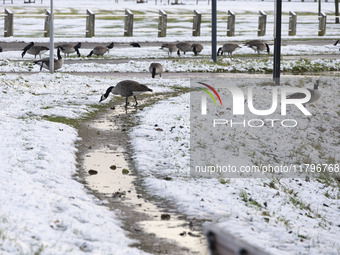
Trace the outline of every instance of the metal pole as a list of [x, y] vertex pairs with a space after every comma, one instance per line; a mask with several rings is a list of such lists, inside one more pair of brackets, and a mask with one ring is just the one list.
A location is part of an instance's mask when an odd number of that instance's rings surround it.
[[53, 74], [54, 72], [54, 19], [53, 4], [53, 0], [50, 0], [50, 11], [51, 15], [50, 26], [50, 66], [49, 64], [50, 69], [50, 73]]
[[321, 0], [318, 0], [318, 16], [321, 16]]
[[217, 55], [216, 57], [217, 51], [217, 10], [217, 5], [216, 0], [212, 0], [212, 60], [216, 63], [217, 59]]
[[273, 79], [276, 85], [280, 85], [280, 64], [281, 44], [281, 26], [282, 6], [282, 0], [275, 0], [275, 15], [274, 20], [275, 18], [275, 24], [274, 29], [275, 27], [274, 36], [274, 55], [273, 74]]

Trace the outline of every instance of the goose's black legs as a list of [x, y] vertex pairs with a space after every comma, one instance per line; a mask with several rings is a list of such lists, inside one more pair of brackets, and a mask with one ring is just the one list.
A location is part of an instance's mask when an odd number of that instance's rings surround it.
[[126, 97], [126, 101], [125, 108], [127, 108], [128, 102], [128, 97]]
[[136, 105], [135, 106], [139, 105], [138, 104], [136, 97], [137, 96], [134, 96], [135, 102], [136, 100]]

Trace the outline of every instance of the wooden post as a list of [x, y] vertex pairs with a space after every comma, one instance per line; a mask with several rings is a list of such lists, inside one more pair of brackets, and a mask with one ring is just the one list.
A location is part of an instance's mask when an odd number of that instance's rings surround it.
[[319, 20], [319, 27], [318, 36], [324, 36], [326, 32], [326, 19], [327, 17], [325, 13], [321, 12], [319, 18], [318, 16]]
[[133, 36], [133, 16], [134, 16], [132, 12], [130, 10], [126, 9], [125, 12], [125, 17], [124, 32], [124, 36]]
[[259, 11], [260, 17], [259, 15], [258, 24], [258, 36], [265, 36], [266, 32], [266, 24], [267, 16], [265, 12], [261, 11]]
[[44, 31], [44, 37], [49, 37], [50, 31], [50, 30], [51, 14], [49, 10], [46, 9], [45, 12], [45, 16]]
[[11, 10], [7, 9], [5, 9], [5, 15], [6, 15], [4, 19], [4, 37], [8, 37], [13, 36], [13, 12]]
[[86, 18], [86, 37], [93, 37], [95, 34], [95, 15], [92, 11], [87, 9], [86, 12], [87, 17]]
[[158, 32], [158, 37], [166, 37], [167, 23], [167, 15], [165, 11], [161, 10], [159, 10], [159, 15]]
[[202, 15], [199, 11], [194, 10], [193, 25], [193, 30], [192, 35], [195, 36], [200, 36], [201, 29], [201, 25]]
[[228, 11], [228, 15], [227, 32], [227, 36], [234, 36], [235, 34], [235, 13], [229, 10]]
[[288, 35], [291, 36], [295, 36], [296, 34], [297, 19], [297, 15], [292, 11], [289, 11], [289, 26]]

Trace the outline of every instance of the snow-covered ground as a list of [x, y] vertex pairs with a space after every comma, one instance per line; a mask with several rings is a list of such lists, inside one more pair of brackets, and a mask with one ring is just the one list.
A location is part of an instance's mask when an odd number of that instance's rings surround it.
[[[156, 47], [138, 48], [115, 48], [104, 58], [111, 59], [126, 59], [137, 54], [142, 61], [132, 61], [116, 65], [95, 63], [65, 64], [60, 73], [51, 75], [47, 72], [32, 75], [4, 74], [0, 75], [0, 123], [1, 127], [0, 160], [1, 171], [0, 186], [0, 253], [5, 255], [22, 254], [144, 254], [137, 249], [128, 247], [133, 241], [126, 237], [116, 213], [108, 210], [104, 201], [99, 201], [72, 177], [76, 172], [75, 143], [78, 139], [76, 129], [61, 122], [69, 123], [93, 110], [92, 105], [97, 104], [100, 95], [107, 87], [121, 81], [115, 78], [101, 77], [75, 76], [61, 72], [146, 72], [150, 62], [142, 60], [148, 58], [165, 58], [161, 61], [167, 72], [213, 71], [268, 71], [272, 66], [271, 60], [249, 61], [230, 60], [226, 58], [217, 65], [203, 59], [210, 55], [210, 48], [206, 48], [198, 60], [191, 60], [186, 57], [168, 59], [167, 54]], [[192, 217], [213, 220], [226, 230], [264, 247], [274, 254], [340, 254], [339, 185], [324, 178], [306, 180], [298, 179], [190, 179], [188, 175], [189, 153], [189, 95], [162, 102], [145, 110], [137, 116], [140, 122], [139, 129], [133, 130], [132, 139], [140, 173], [145, 177], [145, 185], [150, 192], [176, 202], [180, 210]], [[84, 13], [87, 7], [99, 12], [106, 9], [120, 9], [129, 8], [145, 13], [149, 11], [157, 12], [161, 7], [173, 13], [190, 12], [194, 9], [200, 10], [207, 15], [209, 8], [206, 2], [176, 6], [168, 5], [164, 2], [154, 7], [152, 0], [147, 4], [136, 5], [129, 1], [115, 4], [110, 0], [101, 1], [100, 8], [97, 1], [62, 0], [54, 2], [57, 11]], [[320, 125], [319, 130], [331, 135], [324, 140], [315, 132], [311, 137], [317, 141], [309, 145], [317, 150], [328, 144], [334, 151], [329, 160], [339, 160], [338, 139], [338, 80], [323, 89], [332, 101], [335, 109], [326, 121], [331, 132]], [[180, 36], [163, 38], [141, 34], [135, 37], [79, 38], [56, 38], [56, 41], [112, 42], [124, 43], [134, 41], [144, 42], [183, 40], [210, 41], [210, 36], [192, 38], [189, 33]], [[19, 52], [4, 51], [0, 55], [0, 72], [20, 72], [39, 71], [38, 67], [32, 65], [33, 56], [25, 56], [26, 63], [22, 60]], [[260, 9], [272, 14], [274, 2], [244, 1], [219, 2], [220, 11], [233, 10], [237, 13], [256, 12]], [[283, 56], [297, 55], [339, 54], [338, 48], [332, 45], [318, 46], [299, 45], [282, 47]], [[177, 79], [166, 79], [166, 74], [160, 79], [139, 79], [128, 73], [126, 78], [134, 79], [147, 84], [156, 92], [171, 90], [170, 86], [189, 87], [189, 80]], [[317, 2], [284, 2], [283, 8], [286, 13], [290, 10], [317, 13]], [[325, 70], [339, 70], [339, 60], [319, 60], [299, 64], [306, 67], [319, 65]], [[36, 11], [36, 7], [47, 7], [49, 1], [28, 6], [15, 1], [14, 6], [7, 1], [4, 7], [24, 11]], [[31, 30], [42, 29], [42, 23], [34, 24], [34, 19], [26, 18], [15, 22], [15, 29], [24, 30], [27, 24]], [[245, 41], [257, 37], [243, 34], [232, 38], [219, 35], [219, 41]], [[303, 60], [283, 62], [282, 66], [289, 72]], [[28, 37], [1, 38], [5, 42], [25, 41], [29, 43], [33, 39]], [[316, 105], [322, 108], [312, 108], [315, 114], [330, 107], [321, 99]], [[333, 12], [334, 2], [322, 3], [324, 11], [329, 14]], [[300, 32], [299, 38], [310, 38], [314, 35], [307, 29]], [[241, 48], [236, 53], [241, 55], [254, 53], [249, 48]], [[75, 29], [62, 22], [57, 24], [58, 29]], [[164, 132], [154, 131], [154, 124], [163, 125]], [[331, 29], [329, 38], [339, 37], [337, 30]], [[98, 30], [102, 30], [108, 24], [100, 19]], [[264, 40], [272, 40], [271, 27]], [[34, 38], [38, 42], [47, 42], [48, 38]], [[73, 19], [84, 27], [84, 20]], [[244, 156], [244, 160], [250, 160], [249, 151]], [[81, 49], [81, 54], [88, 54], [87, 49]], [[167, 181], [156, 177], [168, 176]], [[51, 116], [60, 122], [49, 121]], [[258, 158], [266, 154], [256, 153]], [[157, 167], [149, 162], [160, 163]], [[319, 125], [317, 120], [312, 127]], [[331, 144], [328, 139], [335, 139]], [[310, 128], [305, 121], [306, 129]]]
[[[133, 130], [131, 137], [138, 169], [144, 178], [144, 184], [151, 193], [172, 201], [176, 201], [179, 209], [192, 217], [215, 222], [223, 229], [273, 254], [340, 254], [340, 248], [340, 183], [324, 177], [310, 178], [283, 178], [277, 175], [260, 178], [190, 178], [189, 159], [189, 147], [201, 145], [206, 155], [199, 155], [210, 163], [214, 160], [214, 156], [220, 145], [225, 149], [224, 154], [229, 163], [238, 165], [275, 164], [332, 163], [340, 165], [340, 156], [338, 135], [339, 119], [338, 93], [339, 81], [335, 78], [322, 78], [322, 98], [309, 109], [314, 116], [300, 119], [298, 127], [293, 129], [264, 127], [260, 128], [228, 128], [221, 126], [225, 134], [221, 140], [221, 133], [213, 130], [198, 133], [200, 141], [190, 145], [190, 123], [189, 94], [161, 102], [137, 114], [140, 125]], [[311, 78], [285, 78], [283, 83], [288, 86], [302, 85], [306, 87], [312, 87], [314, 82]], [[271, 86], [261, 86], [261, 92], [267, 94]], [[262, 96], [255, 99], [257, 104], [266, 102]], [[220, 110], [216, 107], [210, 114], [216, 116]], [[299, 110], [288, 118], [299, 118]], [[271, 117], [280, 119], [279, 114]], [[237, 79], [237, 83], [241, 83], [242, 79]], [[189, 81], [182, 85], [189, 86]], [[249, 113], [244, 117], [249, 119]]]
[[[1, 170], [0, 187], [0, 254], [34, 254], [40, 251], [44, 254], [143, 254], [143, 252], [127, 246], [133, 242], [127, 238], [115, 213], [111, 211], [93, 196], [87, 193], [83, 185], [71, 177], [76, 174], [75, 143], [78, 138], [76, 129], [64, 124], [48, 121], [48, 117], [55, 116], [59, 117], [61, 122], [65, 119], [79, 118], [92, 110], [90, 106], [98, 103], [99, 97], [107, 87], [117, 82], [115, 79], [54, 74], [56, 75], [42, 74], [25, 76], [17, 75], [0, 75], [1, 92], [0, 97], [1, 134], [0, 153]], [[163, 85], [180, 86], [181, 81], [164, 81]], [[157, 82], [149, 80], [143, 80], [153, 87]], [[154, 91], [164, 91], [163, 87], [155, 87]]]

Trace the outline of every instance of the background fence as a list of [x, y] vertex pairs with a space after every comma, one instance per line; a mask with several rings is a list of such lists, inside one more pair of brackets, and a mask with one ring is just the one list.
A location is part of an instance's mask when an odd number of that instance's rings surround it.
[[[209, 36], [211, 29], [211, 14], [207, 12], [203, 13], [197, 10], [172, 13], [171, 11], [161, 10], [157, 12], [144, 12], [125, 9], [112, 11], [108, 10], [97, 13], [87, 9], [84, 14], [64, 13], [55, 13], [55, 37], [111, 37], [134, 36], [170, 37], [183, 36]], [[226, 12], [218, 11], [218, 23], [217, 27], [219, 36], [263, 36], [273, 34], [274, 24], [274, 18], [273, 13], [267, 13], [261, 10], [257, 13], [246, 13], [238, 14], [230, 10]], [[290, 36], [301, 35], [315, 35], [322, 36], [326, 35], [335, 36], [339, 36], [340, 24], [335, 23], [336, 16], [323, 13], [319, 16], [314, 13], [297, 13], [291, 11], [288, 13], [283, 13], [282, 22], [282, 34]], [[4, 37], [14, 36], [15, 37], [49, 37], [49, 30], [50, 14], [48, 10], [43, 10], [37, 13], [32, 13], [14, 12], [6, 8], [0, 18], [3, 19], [3, 31], [0, 32]]]

